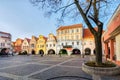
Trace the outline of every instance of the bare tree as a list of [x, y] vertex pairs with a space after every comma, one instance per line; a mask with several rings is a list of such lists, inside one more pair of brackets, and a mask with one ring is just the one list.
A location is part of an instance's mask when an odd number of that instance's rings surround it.
[[[33, 5], [38, 6], [44, 10], [46, 12], [51, 15], [52, 13], [56, 13], [54, 15], [57, 13], [61, 16], [58, 18], [63, 19], [65, 17], [77, 18], [80, 19], [77, 17], [81, 15], [84, 21], [93, 35], [94, 35], [95, 43], [96, 60], [96, 64], [99, 65], [103, 64], [102, 63], [102, 44], [101, 40], [103, 28], [103, 24], [102, 20], [103, 15], [106, 16], [106, 12], [108, 7], [109, 7], [109, 3], [116, 1], [118, 0], [30, 0], [30, 1]], [[94, 29], [95, 25], [97, 28], [97, 30]]]

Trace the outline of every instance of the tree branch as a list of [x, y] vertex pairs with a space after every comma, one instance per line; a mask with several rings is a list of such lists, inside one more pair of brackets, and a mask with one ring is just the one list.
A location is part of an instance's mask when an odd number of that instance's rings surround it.
[[92, 0], [90, 0], [90, 5], [89, 3], [88, 9], [87, 9], [85, 14], [87, 15], [88, 12], [92, 4]]
[[77, 7], [83, 18], [88, 27], [93, 35], [97, 35], [95, 34], [97, 33], [90, 23], [86, 15], [79, 4], [78, 0], [74, 0], [75, 3]]
[[[93, 20], [98, 27], [98, 32], [96, 32], [102, 34], [103, 27], [103, 23], [102, 22], [98, 20], [98, 21], [93, 18], [94, 17], [88, 16], [91, 20]], [[100, 34], [99, 36], [101, 36]]]
[[92, 17], [89, 15], [88, 16], [89, 18], [94, 21], [97, 26], [97, 20], [96, 20]]
[[57, 13], [58, 11], [64, 8], [66, 9], [68, 7], [74, 4], [74, 2], [66, 6], [64, 6], [54, 11], [53, 12]]

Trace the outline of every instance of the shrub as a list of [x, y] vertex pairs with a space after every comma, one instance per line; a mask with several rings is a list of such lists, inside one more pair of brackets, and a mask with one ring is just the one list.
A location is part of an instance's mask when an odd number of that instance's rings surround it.
[[107, 61], [103, 63], [100, 65], [95, 65], [97, 64], [93, 61], [90, 61], [86, 63], [85, 64], [92, 67], [104, 67], [102, 68], [110, 67], [114, 67], [117, 66], [113, 63], [109, 61]]

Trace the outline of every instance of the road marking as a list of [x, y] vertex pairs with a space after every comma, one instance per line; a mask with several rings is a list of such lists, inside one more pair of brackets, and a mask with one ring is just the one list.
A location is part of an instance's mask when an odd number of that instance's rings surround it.
[[22, 66], [30, 64], [35, 64], [33, 63], [25, 63], [23, 64], [13, 65], [11, 66], [0, 68], [0, 70], [3, 69], [16, 67]]
[[43, 72], [50, 69], [60, 65], [73, 60], [74, 59], [71, 59], [67, 60], [63, 62], [57, 64], [43, 69], [32, 73], [28, 75], [24, 76], [25, 77], [29, 77], [36, 74]]
[[26, 78], [21, 76], [19, 76], [7, 73], [0, 72], [0, 76], [12, 79], [17, 80], [41, 80], [39, 79]]

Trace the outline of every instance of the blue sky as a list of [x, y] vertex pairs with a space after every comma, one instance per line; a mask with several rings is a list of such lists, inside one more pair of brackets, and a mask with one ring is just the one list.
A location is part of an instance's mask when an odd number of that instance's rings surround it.
[[[52, 33], [56, 35], [56, 31], [57, 27], [56, 22], [57, 24], [55, 17], [48, 17], [50, 18], [44, 17], [43, 12], [43, 11], [38, 9], [38, 7], [33, 7], [33, 5], [28, 1], [30, 0], [0, 0], [0, 31], [8, 32], [11, 33], [12, 37], [13, 42], [14, 41], [18, 38], [20, 38], [24, 39], [26, 37], [31, 38], [32, 35], [34, 35], [38, 37], [41, 34], [45, 36], [48, 36], [49, 33]], [[63, 25], [68, 25], [80, 23], [83, 23], [82, 19], [81, 21], [76, 21], [68, 20], [70, 21], [65, 21], [65, 24]]]

